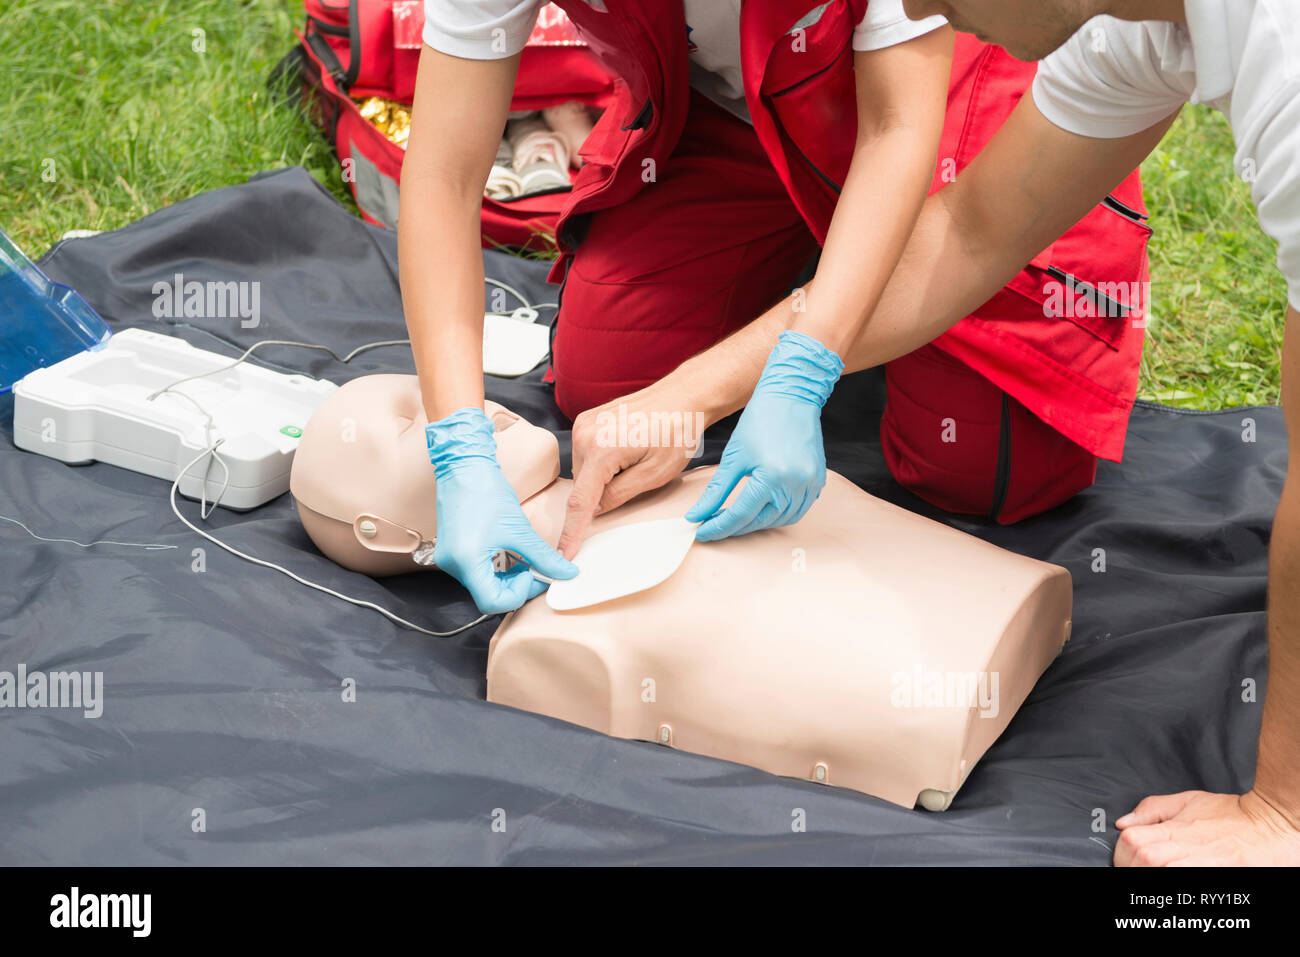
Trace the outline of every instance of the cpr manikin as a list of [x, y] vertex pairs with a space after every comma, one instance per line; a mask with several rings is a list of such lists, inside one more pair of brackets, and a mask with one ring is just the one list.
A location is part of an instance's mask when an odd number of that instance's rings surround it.
[[[487, 700], [551, 716], [620, 737], [652, 741], [786, 775], [860, 790], [901, 805], [944, 810], [974, 765], [1005, 727], [1070, 633], [1071, 583], [1067, 570], [1008, 552], [875, 498], [832, 471], [821, 497], [798, 524], [692, 547], [678, 570], [659, 586], [589, 607], [557, 612], [539, 597], [505, 618], [490, 642]], [[373, 576], [429, 568], [435, 532], [435, 474], [426, 459], [423, 409], [415, 376], [379, 375], [353, 380], [323, 402], [309, 422], [296, 454], [290, 483], [305, 529], [321, 551], [344, 566]], [[557, 542], [571, 483], [560, 478], [556, 438], [489, 401], [501, 466], [538, 534]], [[680, 518], [699, 497], [714, 469], [698, 468], [594, 521], [590, 534], [650, 519]]]

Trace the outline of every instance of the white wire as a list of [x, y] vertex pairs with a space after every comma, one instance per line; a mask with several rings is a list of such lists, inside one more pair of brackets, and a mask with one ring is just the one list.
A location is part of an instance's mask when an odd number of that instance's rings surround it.
[[[367, 350], [384, 346], [408, 344], [410, 340], [387, 340], [363, 344], [342, 357], [329, 348], [318, 344], [284, 340], [264, 340], [250, 346], [238, 359], [226, 366], [173, 382], [149, 396], [150, 401], [168, 393], [187, 399], [205, 418], [205, 428], [209, 445], [180, 470], [169, 491], [169, 502], [176, 517], [192, 531], [226, 551], [251, 563], [275, 570], [306, 586], [354, 605], [376, 611], [395, 623], [426, 635], [440, 638], [453, 637], [483, 622], [490, 616], [485, 614], [448, 632], [434, 631], [409, 621], [374, 603], [345, 595], [328, 587], [304, 578], [284, 567], [240, 551], [193, 524], [180, 512], [176, 499], [180, 481], [204, 456], [208, 457], [203, 473], [199, 516], [206, 521], [220, 503], [229, 486], [231, 471], [217, 450], [225, 439], [212, 440], [213, 418], [191, 395], [174, 390], [177, 385], [233, 368], [242, 363], [258, 348], [265, 345], [285, 345], [324, 350], [343, 364]], [[208, 477], [213, 461], [221, 465], [225, 478], [221, 490], [208, 507], [206, 495]]]
[[[411, 344], [409, 339], [376, 341], [359, 346], [342, 357], [325, 345], [287, 340], [265, 340], [255, 343], [228, 365], [175, 381], [148, 396], [150, 402], [164, 394], [173, 394], [190, 402], [205, 419], [205, 431], [209, 445], [180, 470], [169, 491], [169, 502], [176, 517], [192, 531], [226, 551], [251, 563], [277, 571], [306, 586], [359, 607], [374, 610], [399, 625], [432, 637], [453, 637], [481, 623], [492, 616], [485, 614], [448, 632], [433, 631], [402, 618], [389, 610], [371, 602], [351, 597], [300, 576], [284, 567], [240, 551], [193, 524], [179, 510], [176, 497], [181, 479], [205, 456], [209, 457], [203, 471], [200, 504], [200, 517], [205, 520], [211, 516], [228, 490], [231, 476], [229, 468], [217, 450], [225, 439], [213, 440], [213, 417], [191, 395], [174, 390], [181, 384], [229, 370], [246, 361], [256, 349], [268, 345], [294, 346], [328, 352], [335, 360], [346, 364], [358, 355], [375, 348]], [[54, 543], [67, 543], [87, 548], [97, 545], [113, 545], [148, 549], [176, 549], [176, 545], [131, 543], [106, 540], [84, 543], [70, 539], [46, 538], [37, 534], [21, 521], [0, 514], [0, 519], [19, 526], [36, 540]], [[209, 506], [206, 494], [209, 473], [214, 461], [220, 465], [225, 477], [220, 491]], [[496, 279], [485, 277], [485, 283], [501, 288], [514, 295], [523, 305], [523, 309], [558, 308], [556, 303], [545, 303], [534, 306], [516, 289]]]
[[175, 545], [146, 543], [121, 542], [112, 540], [99, 540], [87, 543], [65, 538], [47, 538], [36, 533], [20, 520], [8, 516], [0, 515], [0, 519], [18, 526], [36, 540], [51, 543], [66, 543], [88, 548], [99, 545], [113, 545], [127, 547], [139, 547], [147, 550], [174, 549], [180, 547]]
[[[177, 380], [150, 395], [147, 399], [152, 400], [163, 394], [170, 392], [178, 385], [229, 370], [243, 363], [256, 349], [266, 345], [294, 346], [319, 350], [328, 353], [339, 362], [348, 363], [356, 356], [366, 351], [380, 347], [411, 344], [409, 339], [379, 341], [365, 344], [354, 349], [345, 356], [340, 356], [326, 345], [286, 340], [262, 340], [249, 347], [241, 356], [225, 366]], [[209, 425], [212, 419], [209, 415]]]
[[[346, 364], [358, 355], [375, 348], [411, 344], [409, 339], [379, 341], [363, 344], [342, 357], [325, 345], [287, 340], [265, 340], [255, 343], [228, 365], [175, 381], [148, 396], [150, 402], [164, 394], [173, 394], [188, 400], [205, 418], [205, 430], [209, 445], [181, 470], [172, 484], [169, 495], [170, 505], [177, 518], [195, 533], [226, 551], [254, 564], [275, 570], [306, 586], [357, 606], [374, 610], [397, 624], [433, 637], [453, 637], [479, 624], [491, 616], [485, 614], [448, 632], [433, 631], [411, 622], [374, 603], [348, 596], [302, 577], [284, 567], [242, 552], [196, 526], [183, 516], [178, 507], [176, 497], [181, 479], [206, 455], [208, 459], [203, 472], [200, 505], [200, 517], [205, 520], [209, 518], [229, 488], [230, 470], [217, 450], [225, 439], [212, 440], [213, 418], [191, 395], [174, 390], [181, 384], [229, 370], [246, 361], [256, 349], [268, 345], [294, 346], [328, 352], [335, 360]], [[213, 461], [221, 465], [225, 478], [221, 489], [209, 508], [206, 496], [208, 477]], [[521, 308], [534, 311], [538, 308], [558, 308], [558, 304], [548, 303], [532, 306], [520, 292], [502, 281], [485, 276], [485, 283], [501, 288], [515, 296], [523, 304]]]
[[484, 278], [485, 283], [502, 289], [512, 294], [522, 303], [525, 308], [533, 309], [550, 308], [559, 309], [558, 303], [543, 303], [535, 305], [531, 304], [524, 295], [513, 287], [499, 280], [489, 277]]
[[[314, 349], [326, 352], [339, 362], [346, 364], [358, 355], [375, 348], [404, 345], [411, 345], [409, 339], [379, 341], [363, 344], [342, 357], [329, 347], [319, 344], [287, 340], [262, 340], [252, 345], [242, 354], [228, 365], [177, 380], [148, 396], [150, 401], [173, 390], [176, 386], [223, 372], [238, 366], [248, 359], [256, 349], [268, 345], [290, 346]], [[504, 283], [488, 278], [486, 282], [499, 286], [511, 292], [523, 303], [522, 309], [533, 311], [536, 315], [536, 309], [549, 307], [558, 308], [556, 303], [544, 303], [532, 307], [520, 293]], [[515, 313], [502, 313], [497, 315], [513, 315], [519, 311], [515, 309]], [[211, 425], [211, 416], [207, 420]]]
[[[184, 383], [226, 371], [239, 365], [248, 359], [256, 349], [268, 345], [292, 346], [313, 349], [326, 352], [339, 362], [346, 364], [358, 355], [375, 348], [410, 344], [409, 338], [396, 340], [384, 340], [363, 344], [342, 357], [329, 347], [319, 344], [287, 340], [263, 340], [253, 344], [228, 365], [177, 380], [148, 396], [150, 401]], [[522, 305], [522, 309], [531, 310], [536, 316], [536, 310], [542, 308], [558, 308], [558, 303], [544, 303], [533, 306], [521, 292], [504, 282], [490, 277], [485, 277], [484, 283], [498, 287], [512, 294]], [[210, 429], [212, 421], [211, 416], [204, 412]]]
[[219, 442], [201, 452], [183, 468], [170, 488], [169, 499], [172, 510], [180, 521], [197, 534], [228, 552], [254, 564], [275, 570], [304, 585], [359, 607], [367, 608], [380, 613], [395, 623], [426, 635], [442, 638], [455, 636], [483, 622], [490, 616], [485, 614], [448, 632], [433, 631], [406, 620], [385, 608], [371, 602], [351, 597], [312, 581], [306, 579], [280, 565], [249, 555], [223, 542], [186, 519], [177, 506], [176, 496], [181, 479], [203, 456], [209, 455], [221, 462], [217, 447]]
[[[209, 447], [209, 458], [203, 472], [200, 515], [204, 520], [208, 519], [218, 506], [229, 487], [230, 477], [230, 470], [224, 461], [216, 452], [217, 447], [224, 442], [224, 438], [213, 441], [213, 417], [190, 395], [177, 391], [172, 391], [172, 386], [180, 383], [174, 383], [148, 397], [150, 401], [164, 393], [169, 393], [188, 400], [205, 418], [205, 432]], [[207, 477], [214, 459], [221, 464], [225, 477], [221, 490], [209, 508], [206, 497]]]

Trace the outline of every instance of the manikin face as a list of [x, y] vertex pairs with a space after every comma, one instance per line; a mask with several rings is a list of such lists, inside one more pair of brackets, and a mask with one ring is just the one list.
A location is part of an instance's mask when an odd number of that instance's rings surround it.
[[935, 14], [945, 16], [956, 30], [974, 34], [982, 41], [1002, 46], [1018, 59], [1029, 61], [1041, 59], [1060, 46], [1104, 6], [1097, 0], [904, 0], [905, 11], [912, 20]]

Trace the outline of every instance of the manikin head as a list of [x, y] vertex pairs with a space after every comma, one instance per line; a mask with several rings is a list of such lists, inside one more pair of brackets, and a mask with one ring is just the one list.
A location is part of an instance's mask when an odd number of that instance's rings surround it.
[[945, 16], [956, 30], [974, 34], [982, 41], [1002, 46], [1015, 57], [1028, 61], [1042, 59], [1063, 44], [1092, 17], [1105, 14], [1131, 20], [1183, 20], [1183, 0], [904, 0], [905, 11], [910, 18], [917, 19], [936, 14]]

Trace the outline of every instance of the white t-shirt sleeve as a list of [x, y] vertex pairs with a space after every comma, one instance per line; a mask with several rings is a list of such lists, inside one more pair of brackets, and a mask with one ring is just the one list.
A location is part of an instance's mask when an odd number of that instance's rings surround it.
[[424, 43], [443, 53], [466, 59], [486, 60], [507, 58], [521, 52], [535, 25], [538, 13], [547, 0], [424, 0], [425, 19], [422, 38]]
[[1279, 268], [1287, 280], [1289, 304], [1300, 312], [1300, 78], [1275, 88], [1272, 97], [1262, 103], [1234, 129], [1237, 150], [1234, 162], [1238, 173], [1250, 183], [1252, 195], [1263, 231], [1278, 243], [1277, 259]]
[[1088, 21], [1069, 41], [1041, 62], [1032, 88], [1035, 106], [1056, 126], [1079, 135], [1107, 139], [1124, 137], [1146, 130], [1179, 109], [1194, 92], [1195, 78], [1190, 58], [1190, 44], [1172, 23], [1124, 22], [1107, 16]]
[[903, 0], [869, 0], [864, 18], [854, 30], [852, 46], [855, 51], [868, 51], [877, 50], [900, 44], [933, 31], [946, 24], [946, 19], [941, 16], [931, 16], [918, 21], [909, 19], [904, 11]]

